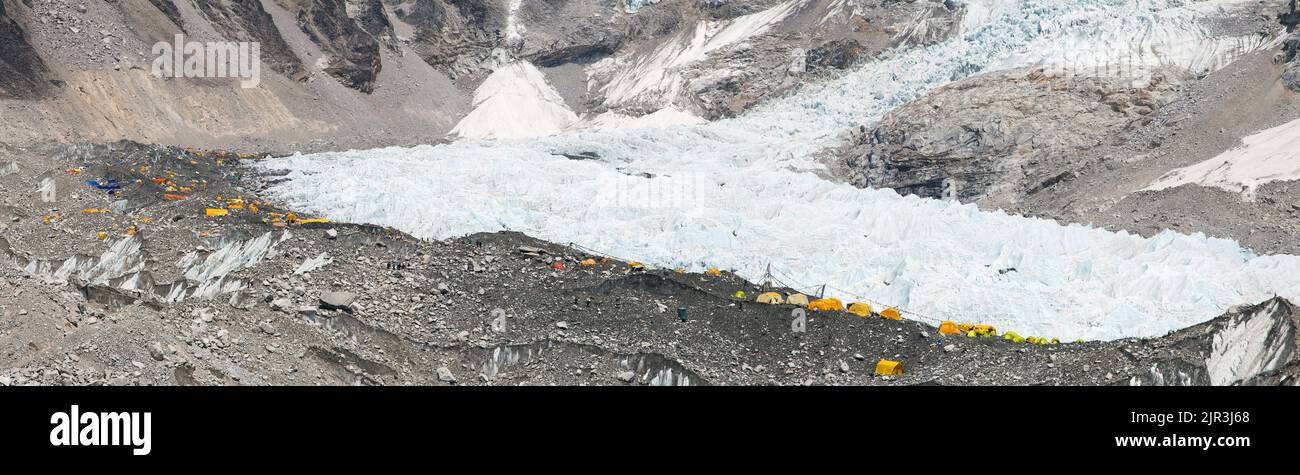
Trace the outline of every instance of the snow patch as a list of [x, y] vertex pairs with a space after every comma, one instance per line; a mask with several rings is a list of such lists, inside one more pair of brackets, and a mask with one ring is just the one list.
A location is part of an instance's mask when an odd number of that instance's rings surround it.
[[451, 133], [463, 137], [484, 139], [523, 138], [558, 134], [579, 118], [567, 105], [560, 94], [547, 81], [543, 73], [527, 61], [519, 60], [506, 65], [493, 72], [476, 90], [474, 96], [474, 109], [453, 128]]
[[1229, 385], [1281, 367], [1291, 355], [1287, 345], [1293, 336], [1273, 334], [1279, 323], [1272, 315], [1277, 310], [1278, 302], [1273, 303], [1251, 315], [1244, 315], [1231, 320], [1229, 326], [1214, 334], [1211, 353], [1206, 363], [1211, 385]]
[[683, 67], [702, 60], [711, 52], [762, 34], [794, 12], [803, 3], [798, 0], [791, 0], [759, 12], [723, 21], [699, 21], [693, 29], [685, 29], [674, 38], [663, 43], [647, 54], [630, 58], [611, 59], [598, 62], [589, 73], [594, 74], [612, 71], [612, 78], [601, 89], [605, 96], [604, 105], [614, 107], [639, 103], [663, 106], [680, 92], [685, 79], [680, 74]]
[[696, 125], [706, 123], [704, 119], [687, 112], [672, 107], [668, 107], [647, 115], [636, 117], [609, 111], [587, 118], [573, 125], [572, 130], [597, 131], [620, 129], [663, 128], [678, 125]]
[[1188, 184], [1219, 188], [1232, 192], [1241, 193], [1251, 200], [1258, 186], [1274, 181], [1300, 180], [1300, 119], [1242, 138], [1243, 145], [1198, 164], [1172, 171], [1151, 184], [1146, 190], [1160, 190]]
[[523, 0], [509, 0], [506, 30], [506, 41], [508, 46], [517, 50], [523, 46], [525, 28], [518, 17], [518, 12], [522, 5]]

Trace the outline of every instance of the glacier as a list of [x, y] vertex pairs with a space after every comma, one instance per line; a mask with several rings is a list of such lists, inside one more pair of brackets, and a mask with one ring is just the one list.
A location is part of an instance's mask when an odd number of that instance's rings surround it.
[[[958, 37], [937, 45], [896, 50], [834, 81], [806, 86], [796, 95], [767, 102], [737, 118], [709, 123], [572, 132], [525, 139], [461, 139], [448, 144], [286, 156], [252, 164], [262, 170], [288, 170], [287, 179], [269, 187], [270, 198], [335, 219], [392, 226], [418, 236], [439, 239], [484, 231], [513, 230], [558, 243], [573, 243], [653, 265], [701, 270], [718, 266], [755, 281], [771, 266], [786, 283], [811, 292], [825, 285], [827, 295], [904, 308], [908, 317], [936, 324], [941, 320], [994, 324], [1001, 330], [1072, 340], [1154, 336], [1210, 319], [1237, 304], [1258, 302], [1273, 296], [1300, 297], [1300, 257], [1258, 256], [1233, 241], [1166, 231], [1151, 238], [977, 209], [972, 205], [900, 196], [891, 190], [860, 189], [823, 179], [816, 152], [835, 143], [845, 129], [873, 122], [890, 110], [949, 82], [994, 69], [1051, 64], [1045, 59], [1069, 56], [1076, 71], [1095, 71], [1108, 54], [1082, 54], [1062, 48], [1112, 48], [1116, 42], [1139, 41], [1136, 51], [1160, 57], [1126, 63], [1130, 74], [1173, 64], [1205, 68], [1226, 62], [1182, 49], [1208, 48], [1223, 56], [1248, 52], [1251, 42], [1217, 37], [1200, 28], [1168, 28], [1172, 24], [1190, 25], [1219, 9], [1253, 3], [1236, 0], [1181, 1], [1177, 0], [971, 0]], [[1161, 34], [1142, 35], [1135, 25], [1145, 25]], [[572, 160], [564, 156], [598, 156], [597, 160]]]

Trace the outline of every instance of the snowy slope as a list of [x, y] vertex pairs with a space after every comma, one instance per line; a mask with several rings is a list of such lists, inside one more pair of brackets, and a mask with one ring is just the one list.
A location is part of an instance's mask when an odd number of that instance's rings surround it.
[[523, 138], [557, 134], [576, 121], [578, 116], [567, 106], [560, 94], [549, 84], [541, 71], [527, 61], [519, 60], [506, 65], [496, 70], [474, 91], [474, 109], [455, 126], [450, 133], [463, 137], [484, 139], [501, 138]]
[[1158, 190], [1189, 184], [1216, 187], [1251, 197], [1258, 186], [1273, 181], [1300, 180], [1300, 119], [1243, 138], [1243, 145], [1204, 162], [1173, 171], [1153, 183], [1147, 190]]
[[[291, 170], [288, 181], [273, 186], [272, 194], [292, 204], [340, 219], [389, 225], [423, 236], [438, 238], [508, 228], [557, 242], [574, 242], [617, 255], [663, 266], [725, 267], [756, 280], [769, 262], [797, 285], [829, 284], [832, 294], [850, 299], [856, 294], [917, 312], [923, 320], [950, 319], [993, 324], [1025, 334], [1097, 339], [1155, 335], [1214, 317], [1231, 305], [1262, 300], [1276, 294], [1300, 298], [1300, 258], [1284, 256], [1259, 257], [1229, 241], [1166, 233], [1152, 239], [981, 211], [973, 207], [830, 183], [809, 172], [821, 169], [812, 156], [845, 128], [871, 122], [889, 110], [943, 84], [995, 67], [1023, 66], [1062, 44], [1062, 35], [1125, 38], [1136, 17], [1153, 24], [1187, 21], [1189, 9], [1236, 2], [1209, 2], [1106, 0], [972, 0], [959, 37], [936, 46], [898, 51], [832, 83], [806, 86], [798, 96], [765, 104], [740, 118], [695, 126], [586, 132], [523, 140], [461, 140], [453, 144], [288, 157], [262, 162], [259, 167]], [[560, 154], [600, 154], [601, 160], [568, 160]], [[1201, 44], [1172, 39], [1173, 45]], [[1086, 43], [1106, 48], [1106, 40]]]
[[700, 21], [646, 54], [628, 59], [606, 59], [593, 66], [593, 73], [603, 70], [613, 71], [612, 78], [602, 89], [607, 107], [615, 108], [622, 105], [647, 104], [663, 107], [680, 92], [684, 82], [680, 69], [703, 59], [711, 52], [740, 42], [763, 33], [795, 11], [802, 2], [798, 0], [790, 0], [763, 11], [723, 21]]

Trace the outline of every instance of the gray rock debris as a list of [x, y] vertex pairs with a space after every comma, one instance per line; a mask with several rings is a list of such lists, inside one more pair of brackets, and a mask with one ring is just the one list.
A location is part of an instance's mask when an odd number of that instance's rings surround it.
[[1183, 82], [1172, 75], [1154, 74], [1146, 84], [1134, 84], [1132, 79], [1056, 76], [1039, 68], [978, 75], [940, 88], [889, 113], [875, 127], [854, 130], [848, 146], [831, 153], [841, 158], [842, 172], [856, 187], [893, 188], [901, 194], [968, 202], [993, 199], [993, 204], [1022, 201], [1023, 197], [1073, 178], [1084, 164], [1078, 159], [1085, 151], [1108, 142], [1114, 135], [1151, 120], [1155, 111], [1177, 98]]

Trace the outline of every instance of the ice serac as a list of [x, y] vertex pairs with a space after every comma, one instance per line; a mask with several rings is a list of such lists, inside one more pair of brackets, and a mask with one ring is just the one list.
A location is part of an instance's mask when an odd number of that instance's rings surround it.
[[288, 232], [274, 233], [268, 232], [257, 238], [246, 240], [223, 240], [217, 249], [210, 251], [191, 251], [175, 263], [184, 278], [168, 282], [155, 281], [155, 273], [158, 269], [149, 269], [147, 264], [153, 260], [142, 249], [142, 240], [135, 236], [109, 241], [106, 250], [98, 256], [76, 255], [63, 259], [36, 259], [24, 257], [4, 238], [0, 236], [0, 263], [19, 269], [27, 274], [41, 279], [48, 283], [71, 283], [83, 289], [95, 287], [124, 291], [132, 299], [141, 298], [175, 303], [186, 299], [208, 299], [241, 292], [245, 287], [244, 281], [230, 275], [260, 263], [277, 245], [290, 237]]
[[1225, 10], [1247, 8], [1258, 3], [1250, 0], [1211, 0], [1182, 2], [1153, 0], [1141, 0], [1129, 3], [1139, 14], [1126, 18], [1114, 18], [1104, 34], [1096, 34], [1072, 21], [1086, 16], [1088, 10], [1114, 7], [1121, 2], [1105, 1], [1060, 2], [1077, 4], [1082, 7], [1082, 15], [1067, 15], [1062, 21], [1039, 23], [1040, 27], [1047, 29], [1044, 33], [1057, 39], [1044, 47], [1017, 51], [992, 66], [996, 69], [1030, 63], [1044, 64], [1058, 72], [1089, 76], [1133, 77], [1164, 69], [1179, 69], [1194, 74], [1204, 74], [1221, 68], [1236, 58], [1265, 47], [1270, 39], [1255, 32], [1246, 34], [1228, 35], [1217, 33], [1211, 23], [1216, 17], [1225, 16]]
[[[442, 238], [484, 231], [513, 230], [556, 242], [572, 242], [618, 256], [667, 267], [734, 269], [742, 277], [758, 280], [770, 263], [790, 284], [808, 291], [825, 283], [830, 295], [904, 307], [910, 317], [935, 323], [945, 319], [991, 324], [1026, 335], [1095, 339], [1159, 335], [1216, 317], [1233, 305], [1280, 296], [1300, 297], [1300, 257], [1255, 255], [1232, 241], [1166, 232], [1150, 238], [983, 211], [974, 206], [898, 195], [891, 190], [860, 189], [823, 180], [816, 154], [848, 128], [877, 121], [883, 114], [940, 86], [995, 67], [1026, 66], [1006, 60], [1038, 61], [1029, 52], [1057, 47], [1064, 35], [1124, 39], [1135, 18], [1155, 25], [1187, 18], [1182, 11], [1232, 2], [1138, 1], [972, 0], [958, 36], [936, 45], [901, 49], [829, 83], [806, 85], [798, 95], [765, 103], [740, 117], [701, 125], [583, 132], [524, 140], [460, 140], [452, 144], [284, 157], [256, 163], [263, 169], [288, 169], [287, 180], [271, 185], [270, 193], [291, 205], [342, 220], [394, 226], [423, 237]], [[1167, 48], [1197, 48], [1198, 42], [1174, 43]], [[439, 206], [409, 206], [416, 201], [439, 202]], [[600, 157], [594, 160], [570, 160], [566, 156]], [[1102, 40], [1082, 44], [1106, 48]]]
[[658, 111], [638, 117], [634, 117], [610, 111], [583, 118], [571, 126], [571, 130], [588, 131], [595, 131], [621, 129], [654, 128], [668, 127], [676, 125], [697, 125], [705, 123], [705, 120], [690, 113], [672, 107], [668, 107]]
[[519, 60], [506, 65], [493, 72], [476, 90], [474, 96], [474, 109], [453, 128], [452, 133], [462, 137], [485, 139], [508, 138], [522, 138], [556, 134], [577, 121], [578, 117], [565, 103], [560, 94], [549, 84], [541, 71], [527, 61]]

